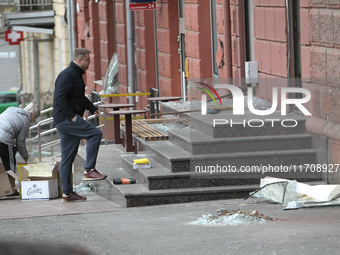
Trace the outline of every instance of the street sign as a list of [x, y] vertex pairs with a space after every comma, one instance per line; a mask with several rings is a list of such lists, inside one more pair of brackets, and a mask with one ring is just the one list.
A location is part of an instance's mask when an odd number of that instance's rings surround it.
[[156, 4], [152, 2], [148, 3], [135, 3], [129, 4], [129, 9], [133, 11], [142, 10], [152, 10], [156, 9]]
[[5, 41], [8, 41], [10, 45], [19, 45], [22, 40], [24, 39], [23, 36], [23, 32], [21, 31], [11, 31], [9, 27], [7, 31], [5, 31]]

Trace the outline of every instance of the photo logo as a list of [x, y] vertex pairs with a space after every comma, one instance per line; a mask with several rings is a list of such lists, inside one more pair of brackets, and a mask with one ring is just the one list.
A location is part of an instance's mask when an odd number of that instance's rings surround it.
[[[311, 98], [311, 94], [309, 90], [303, 88], [291, 87], [281, 87], [281, 115], [286, 115], [286, 109], [287, 105], [295, 105], [303, 114], [308, 115], [313, 115], [301, 104], [308, 102]], [[215, 88], [224, 88], [230, 90], [233, 97], [233, 115], [244, 115], [244, 102], [245, 104], [244, 96], [242, 90], [234, 85], [222, 84], [216, 84]], [[250, 86], [247, 91], [248, 91], [248, 96], [247, 101], [249, 110], [254, 114], [260, 116], [270, 115], [276, 111], [278, 102], [277, 88], [273, 88], [273, 100], [271, 108], [266, 110], [259, 110], [255, 109], [253, 105], [253, 100], [252, 89]], [[202, 93], [201, 110], [202, 115], [206, 115], [207, 110], [207, 106], [206, 95]], [[305, 95], [305, 98], [288, 98], [288, 93], [301, 93]], [[205, 85], [209, 87], [217, 95], [218, 95], [216, 91], [210, 86], [203, 83], [199, 83]], [[222, 103], [219, 96], [218, 97], [222, 106]]]
[[[202, 94], [202, 106], [201, 104], [202, 110], [201, 108], [202, 115], [206, 115], [207, 109], [207, 105], [206, 94]], [[222, 102], [220, 97], [216, 90], [211, 86], [207, 84], [201, 82], [197, 82], [197, 83], [202, 85], [208, 88], [212, 91], [214, 92], [214, 93], [217, 97], [218, 98], [221, 105], [222, 107]], [[214, 96], [206, 89], [199, 87], [196, 88], [200, 89], [208, 94], [213, 100], [215, 104], [216, 107], [217, 105], [217, 104]]]

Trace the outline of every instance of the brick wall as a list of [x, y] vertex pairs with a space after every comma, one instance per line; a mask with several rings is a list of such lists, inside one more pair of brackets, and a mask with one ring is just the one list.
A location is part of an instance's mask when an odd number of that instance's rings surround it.
[[[279, 92], [282, 87], [287, 87], [287, 80], [285, 79], [287, 76], [287, 32], [286, 9], [286, 0], [254, 0], [254, 31], [255, 39], [254, 43], [255, 51], [255, 59], [258, 63], [259, 73], [259, 82], [257, 88], [257, 96], [267, 98], [272, 101], [273, 100], [272, 89], [277, 86]], [[278, 104], [278, 109], [280, 109], [280, 97], [279, 95]]]
[[[180, 67], [180, 61], [178, 53], [178, 46], [177, 37], [179, 33], [178, 20], [178, 7], [177, 3], [162, 0], [157, 2], [156, 17], [157, 27], [158, 59], [159, 78], [160, 96], [171, 96], [180, 95], [181, 91], [180, 80], [180, 74], [178, 71]], [[134, 11], [133, 14], [135, 18], [135, 31], [136, 53], [137, 75], [137, 90], [141, 92], [148, 92], [149, 87], [156, 87], [156, 70], [154, 34], [154, 22], [153, 11]], [[128, 77], [127, 60], [125, 15], [126, 15], [124, 0], [116, 0], [116, 22], [117, 44], [117, 50], [119, 66], [119, 74], [120, 92], [128, 91]], [[136, 100], [136, 107], [141, 109], [147, 106], [148, 102], [143, 95]], [[126, 103], [127, 98], [120, 98], [120, 103]]]
[[[216, 3], [217, 3], [216, 12], [216, 22], [218, 38], [218, 41], [220, 41], [224, 42], [224, 38], [223, 36], [224, 32], [224, 28], [223, 23], [224, 25], [223, 16], [223, 4], [222, 6], [223, 0], [217, 0]], [[219, 77], [221, 78], [225, 78], [225, 68], [221, 68], [219, 71]]]
[[[315, 108], [319, 110], [315, 111], [316, 117], [327, 120], [337, 124], [340, 123], [335, 105], [340, 98], [338, 92], [337, 94], [339, 84], [340, 52], [339, 42], [340, 11], [338, 5], [325, 5], [324, 1], [319, 1], [306, 10], [309, 18], [310, 29], [309, 44], [303, 45], [304, 49], [309, 56], [304, 62], [306, 73], [318, 88], [315, 97], [319, 99], [315, 101]], [[330, 100], [335, 104], [327, 104], [325, 100]]]
[[340, 124], [338, 107], [340, 98], [340, 93], [337, 91], [340, 84], [339, 76], [340, 64], [340, 12], [339, 1], [313, 0], [301, 2], [301, 21], [304, 31], [301, 35], [302, 48], [302, 74], [305, 79], [305, 86], [313, 86], [313, 92], [314, 107], [313, 112], [316, 117], [336, 124]]
[[96, 90], [96, 86], [94, 82], [101, 79], [101, 63], [100, 40], [99, 27], [98, 4], [94, 1], [78, 0], [76, 4], [79, 4], [79, 13], [77, 13], [77, 33], [78, 43], [77, 47], [85, 47], [91, 51], [90, 57], [91, 59], [91, 63], [88, 70], [86, 71], [86, 75], [84, 75], [84, 80], [87, 87], [86, 94], [91, 94], [91, 90]]
[[[232, 57], [232, 74], [233, 78], [244, 78], [245, 74], [244, 72], [246, 56], [245, 58], [245, 40], [244, 5], [244, 1], [235, 0], [231, 0], [230, 3], [231, 34]], [[223, 0], [217, 0], [216, 15], [216, 23], [218, 36], [218, 40], [224, 42], [224, 27], [223, 4]], [[219, 78], [225, 78], [225, 68], [219, 69]]]
[[101, 69], [101, 80], [104, 81], [108, 66], [111, 59], [116, 50], [115, 47], [115, 43], [114, 30], [115, 32], [114, 23], [114, 10], [113, 1], [102, 0], [98, 2], [99, 10], [99, 23], [100, 45]]
[[[326, 137], [328, 141], [327, 145], [328, 159], [328, 163], [339, 163], [340, 154], [339, 149], [339, 139], [338, 130], [340, 130], [340, 93], [339, 88], [340, 82], [339, 78], [340, 62], [340, 8], [339, 1], [329, 0], [305, 0], [301, 2], [300, 18], [301, 16], [301, 32], [302, 74], [304, 79], [303, 86], [310, 89], [312, 93], [312, 108], [313, 118], [308, 120], [309, 124], [306, 126], [320, 126], [321, 132], [316, 134]], [[340, 176], [337, 172], [329, 175], [331, 183], [339, 183]], [[314, 131], [307, 129], [312, 133]]]
[[178, 53], [179, 44], [178, 43], [177, 38], [179, 34], [178, 5], [178, 1], [164, 0], [158, 0], [156, 3], [157, 39], [158, 45], [158, 62], [159, 78], [160, 96], [181, 96], [181, 85], [180, 74], [178, 70], [180, 69], [180, 57]]
[[[127, 58], [126, 35], [126, 27], [125, 23], [126, 17], [126, 12], [124, 0], [116, 0], [115, 10], [116, 20], [116, 34], [118, 62], [119, 62], [118, 67], [118, 77], [120, 85], [119, 89], [120, 93], [127, 93], [128, 83], [128, 79], [127, 72], [128, 74], [127, 62]], [[119, 97], [119, 103], [128, 103], [128, 98]]]
[[212, 60], [211, 37], [210, 12], [206, 10], [210, 10], [210, 1], [200, 0], [190, 1], [185, 1], [184, 9], [185, 25], [186, 30], [185, 37], [185, 48], [186, 56], [189, 61], [189, 78], [212, 78]]
[[[156, 88], [156, 73], [155, 54], [155, 50], [154, 23], [154, 18], [153, 11], [134, 11], [135, 17], [135, 30], [136, 48], [137, 70], [137, 90], [140, 92], [149, 92], [149, 87]], [[144, 109], [148, 104], [146, 95], [138, 97], [138, 102], [136, 102], [136, 109]]]
[[245, 54], [245, 32], [244, 1], [236, 0], [231, 1], [230, 12], [231, 10], [231, 22], [232, 44], [232, 58], [233, 74], [233, 78], [241, 79], [245, 77], [245, 63], [246, 59]]

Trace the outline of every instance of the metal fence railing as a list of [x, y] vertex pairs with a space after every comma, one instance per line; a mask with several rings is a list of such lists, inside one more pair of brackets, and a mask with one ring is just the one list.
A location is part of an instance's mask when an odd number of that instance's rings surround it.
[[0, 0], [0, 5], [4, 6], [9, 5], [15, 5], [15, 1], [13, 0]]
[[20, 11], [37, 10], [52, 10], [53, 8], [53, 4], [52, 0], [20, 0], [18, 6]]
[[[54, 146], [60, 144], [60, 140], [57, 134], [57, 129], [53, 127], [53, 117], [39, 121], [37, 124], [30, 127], [29, 132], [28, 140], [29, 146], [29, 160], [32, 162], [34, 156], [38, 158], [39, 162], [44, 160], [48, 160], [55, 157], [58, 157], [62, 154], [60, 153], [55, 154]], [[109, 97], [115, 97], [138, 96], [150, 96], [151, 94], [154, 96], [158, 96], [158, 91], [155, 89], [151, 89], [150, 92], [144, 93], [113, 94], [98, 95], [99, 93], [95, 91], [91, 91], [91, 96], [90, 100], [92, 101], [94, 105], [98, 105], [103, 104], [102, 98]], [[103, 115], [103, 119], [99, 119], [93, 115], [89, 116], [87, 113], [85, 120], [90, 121], [99, 128], [104, 128], [104, 139], [101, 140], [108, 144], [106, 129], [106, 117], [105, 110], [99, 114]], [[52, 115], [53, 107], [41, 111], [41, 114]], [[50, 155], [45, 157], [44, 158], [42, 154], [43, 150], [50, 149]], [[47, 136], [51, 136], [47, 139], [47, 142], [43, 142], [42, 138]], [[140, 118], [146, 118], [146, 116], [142, 117], [133, 117], [133, 119]], [[103, 124], [100, 125], [100, 121], [103, 120]], [[36, 135], [32, 136], [32, 132], [36, 133]], [[33, 144], [37, 144], [35, 148], [33, 148]], [[151, 109], [154, 109], [154, 105], [152, 105]]]

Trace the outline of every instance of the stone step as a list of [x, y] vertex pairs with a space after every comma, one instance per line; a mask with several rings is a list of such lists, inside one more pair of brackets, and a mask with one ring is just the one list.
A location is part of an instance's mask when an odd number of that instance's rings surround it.
[[[92, 183], [95, 190], [99, 195], [116, 203], [124, 207], [148, 206], [164, 204], [181, 203], [199, 201], [240, 198], [248, 197], [249, 193], [259, 188], [259, 182], [254, 185], [235, 185], [227, 187], [200, 187], [186, 188], [180, 187], [177, 189], [164, 189], [150, 190], [146, 187], [141, 178], [134, 174], [130, 174], [131, 166], [127, 166], [116, 161], [117, 156], [120, 152], [117, 145], [101, 146], [98, 157], [99, 167], [101, 172], [108, 175], [107, 179], [96, 181], [87, 181], [84, 183]], [[79, 150], [75, 164], [76, 171], [82, 171], [85, 161], [85, 150]], [[137, 184], [113, 184], [113, 179], [118, 178], [123, 178], [125, 177], [133, 177], [137, 179]], [[169, 171], [161, 167], [160, 165], [156, 166], [157, 162], [152, 162], [156, 169], [162, 169], [170, 173]], [[150, 179], [157, 180], [155, 172]], [[131, 156], [135, 156], [135, 154], [127, 154], [121, 153], [124, 155]], [[153, 185], [160, 185], [160, 183], [152, 184]], [[115, 157], [110, 157], [111, 153]]]
[[147, 155], [152, 158], [158, 163], [169, 170], [173, 172], [181, 172], [190, 171], [190, 153], [184, 150], [168, 141], [147, 141], [147, 142], [140, 138], [136, 137], [135, 139], [138, 146], [139, 154], [142, 153]]
[[[136, 156], [140, 157], [149, 156], [139, 154], [127, 153], [121, 150], [121, 146], [114, 145], [109, 145], [101, 146], [98, 157], [97, 164], [98, 169], [103, 173], [108, 175], [108, 179], [97, 181], [85, 181], [92, 183], [97, 193], [102, 196], [117, 203], [124, 207], [143, 206], [200, 201], [239, 198], [248, 198], [249, 192], [253, 191], [259, 187], [259, 182], [254, 181], [255, 185], [240, 185], [240, 182], [229, 186], [209, 187], [198, 187], [184, 188], [186, 184], [186, 180], [196, 179], [186, 173], [172, 173], [155, 162], [151, 159], [152, 164], [155, 168], [153, 173], [151, 172], [137, 173], [144, 176], [142, 178], [137, 176], [135, 173], [131, 174], [131, 166], [122, 163], [121, 156], [126, 155], [132, 157]], [[85, 148], [81, 147], [78, 152], [77, 159], [75, 162], [75, 173], [81, 173], [85, 164]], [[133, 177], [137, 179], [137, 184], [127, 184], [115, 185], [112, 180], [115, 178], [122, 178], [125, 177]], [[159, 189], [149, 190], [143, 182], [143, 178], [148, 181], [153, 179], [150, 183], [155, 188], [160, 185], [169, 184], [165, 189]], [[176, 176], [181, 180], [176, 184]], [[213, 182], [218, 179], [209, 179]], [[143, 169], [147, 171], [152, 169]], [[168, 181], [172, 178], [174, 180]]]
[[[216, 138], [236, 137], [259, 136], [281, 135], [302, 134], [306, 133], [305, 126], [305, 120], [304, 116], [296, 115], [298, 114], [288, 113], [283, 117], [279, 111], [276, 111], [272, 114], [268, 116], [257, 116], [252, 114], [248, 111], [245, 111], [245, 116], [233, 115], [232, 111], [221, 111], [220, 113], [203, 115], [199, 112], [190, 112], [190, 126], [195, 129], [211, 137]], [[286, 121], [288, 120], [295, 120], [293, 121]], [[220, 122], [221, 124], [215, 124]]]
[[187, 151], [177, 146], [169, 141], [149, 141], [147, 142], [139, 140], [142, 145], [144, 152], [140, 152], [148, 155], [172, 172], [184, 172], [195, 171], [196, 166], [214, 166], [216, 165], [225, 166], [229, 165], [238, 169], [242, 167], [261, 166], [291, 166], [317, 163], [316, 162], [316, 151], [311, 149], [288, 150], [274, 151], [236, 152], [238, 153], [220, 153], [212, 154], [192, 155]]
[[[248, 197], [250, 193], [258, 189], [260, 186], [259, 184], [251, 185], [240, 185], [217, 187], [203, 187], [195, 188], [177, 189], [149, 190], [141, 184], [134, 184], [116, 185], [109, 179], [98, 181], [94, 183], [95, 188], [99, 195], [120, 205], [123, 207], [130, 207], [147, 206], [178, 203], [185, 203], [198, 201], [219, 200], [240, 198], [243, 199]], [[313, 184], [325, 184], [322, 182], [313, 182]]]
[[[241, 174], [233, 178], [211, 178], [209, 175], [208, 178], [196, 178], [189, 172], [181, 172], [175, 173], [171, 172], [146, 155], [144, 154], [138, 154], [134, 155], [121, 155], [122, 161], [128, 166], [127, 171], [130, 175], [137, 179], [137, 181], [150, 190], [165, 189], [175, 189], [184, 188], [205, 187], [226, 186], [243, 185], [253, 185], [259, 183], [259, 178], [251, 178], [243, 179]], [[150, 162], [151, 168], [147, 169], [133, 169], [133, 160], [141, 158], [148, 158]]]
[[259, 184], [257, 185], [229, 186], [231, 187], [209, 187], [197, 188], [162, 190], [149, 190], [141, 184], [133, 184], [117, 185], [113, 184], [111, 180], [107, 179], [100, 182], [95, 183], [98, 194], [124, 207], [128, 207], [147, 206], [164, 204], [183, 203], [198, 201], [216, 200], [240, 198], [246, 198], [249, 194], [251, 192], [259, 188]]
[[[229, 172], [231, 173], [224, 173], [222, 177], [215, 178], [215, 175], [205, 174], [196, 174], [192, 172], [182, 172], [174, 173], [165, 168], [149, 157], [145, 154], [139, 154], [135, 155], [121, 155], [122, 162], [129, 166], [125, 168], [129, 175], [133, 176], [137, 181], [150, 190], [165, 189], [176, 189], [183, 188], [204, 187], [228, 186], [241, 185], [253, 185], [259, 183], [259, 180], [267, 175], [267, 172], [252, 173], [251, 175], [240, 171], [237, 173]], [[305, 168], [302, 173], [298, 171], [291, 171], [291, 173], [283, 172], [285, 171], [268, 173], [270, 176], [278, 178], [294, 179], [298, 181], [305, 182], [320, 180], [322, 180], [320, 174], [309, 172], [305, 173]], [[147, 169], [133, 169], [133, 159], [139, 159], [141, 158], [148, 158], [150, 162], [151, 168]]]
[[183, 149], [194, 155], [199, 154], [229, 153], [236, 152], [258, 151], [283, 150], [288, 150], [307, 149], [311, 148], [311, 136], [308, 134], [276, 135], [268, 136], [250, 136], [246, 137], [224, 138], [215, 139], [207, 135], [192, 128], [187, 128], [183, 129], [174, 129], [168, 130], [169, 141]]

